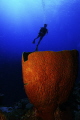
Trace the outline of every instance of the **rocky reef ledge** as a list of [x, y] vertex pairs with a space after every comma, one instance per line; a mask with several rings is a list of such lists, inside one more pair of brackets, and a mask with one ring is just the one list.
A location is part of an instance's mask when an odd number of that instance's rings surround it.
[[[4, 106], [0, 106], [0, 120], [38, 120], [40, 119], [36, 118], [34, 110], [34, 106], [29, 102], [28, 98], [23, 98], [25, 99], [21, 99], [20, 101], [16, 103], [12, 106], [6, 106], [8, 107]], [[80, 80], [77, 84], [76, 82], [72, 93], [70, 98], [67, 102], [67, 106], [68, 106], [66, 110], [68, 113], [69, 116], [69, 112], [72, 112], [74, 117], [74, 120], [80, 120]], [[55, 113], [55, 120], [59, 120], [59, 117], [60, 119], [60, 115], [64, 114], [64, 118], [61, 118], [60, 120], [64, 120], [65, 116], [66, 116], [65, 111], [60, 111], [60, 109], [58, 108]]]

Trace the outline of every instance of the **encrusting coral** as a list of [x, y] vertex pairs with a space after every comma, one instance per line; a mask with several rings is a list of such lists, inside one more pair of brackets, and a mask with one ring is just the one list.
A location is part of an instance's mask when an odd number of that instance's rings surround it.
[[78, 66], [78, 51], [76, 50], [66, 50], [64, 51], [56, 52], [50, 51], [34, 52], [28, 55], [28, 60], [26, 61], [24, 61], [24, 55], [22, 58], [22, 66], [23, 80], [25, 91], [30, 101], [35, 107], [37, 112], [36, 111], [36, 115], [40, 117], [44, 120], [54, 120], [56, 119], [54, 114], [59, 106], [67, 101], [70, 94], [72, 90], [77, 76]]
[[6, 116], [4, 114], [4, 112], [3, 114], [1, 110], [0, 112], [0, 120], [7, 120]]

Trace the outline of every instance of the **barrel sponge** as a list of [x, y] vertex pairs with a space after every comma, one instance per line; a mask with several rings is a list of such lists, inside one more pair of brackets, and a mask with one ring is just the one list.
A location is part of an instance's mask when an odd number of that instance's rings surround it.
[[[23, 80], [25, 91], [31, 103], [34, 104], [35, 107], [39, 113], [40, 114], [43, 116], [45, 116], [41, 114], [50, 113], [48, 112], [52, 113], [52, 111], [55, 111], [58, 105], [63, 103], [66, 102], [70, 94], [77, 76], [78, 64], [78, 51], [76, 50], [66, 50], [57, 52], [51, 51], [46, 51], [34, 52], [28, 55], [28, 60], [26, 61], [24, 61], [24, 57], [22, 55], [22, 66]], [[43, 120], [48, 120], [48, 116], [47, 118], [43, 117]]]

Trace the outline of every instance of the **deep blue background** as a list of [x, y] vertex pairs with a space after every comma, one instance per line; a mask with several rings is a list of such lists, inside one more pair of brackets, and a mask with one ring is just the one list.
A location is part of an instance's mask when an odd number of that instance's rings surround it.
[[[33, 44], [32, 43], [33, 40], [37, 35], [39, 31], [40, 27], [42, 27], [44, 23], [48, 23], [48, 27], [49, 33], [44, 37], [39, 46], [39, 51], [47, 51], [49, 50], [54, 51], [69, 50], [76, 49], [80, 52], [80, 0], [0, 0], [0, 93], [2, 93], [6, 96], [4, 98], [4, 102], [7, 106], [8, 105], [12, 104], [22, 98], [26, 97], [23, 86], [22, 79], [22, 75], [21, 64], [22, 54], [24, 51], [29, 52], [33, 52], [35, 49], [36, 45]], [[80, 75], [78, 73], [78, 80], [80, 79]], [[38, 40], [36, 40], [36, 44], [37, 44]]]

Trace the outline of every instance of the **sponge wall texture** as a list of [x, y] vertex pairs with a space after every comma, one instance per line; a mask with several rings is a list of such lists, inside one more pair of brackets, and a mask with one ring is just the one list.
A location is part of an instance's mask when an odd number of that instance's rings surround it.
[[34, 104], [35, 107], [37, 111], [37, 115], [39, 115], [44, 120], [54, 120], [54, 113], [58, 106], [63, 103], [66, 102], [71, 92], [77, 76], [78, 68], [78, 51], [76, 50], [66, 50], [64, 51], [55, 52], [53, 51], [48, 51], [34, 52], [28, 55], [28, 60], [26, 61], [24, 61], [24, 57], [22, 55], [22, 68], [23, 80], [25, 91], [31, 103]]

